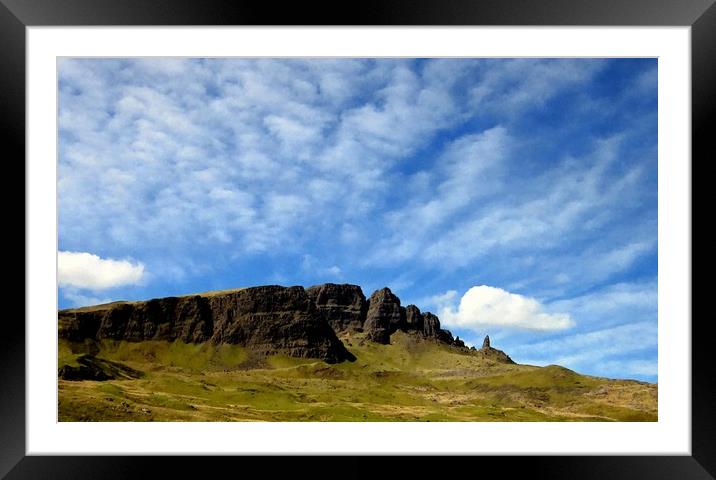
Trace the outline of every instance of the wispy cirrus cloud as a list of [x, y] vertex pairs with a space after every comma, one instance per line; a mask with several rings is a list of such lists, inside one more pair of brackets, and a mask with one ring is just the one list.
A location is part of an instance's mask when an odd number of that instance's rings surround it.
[[646, 370], [648, 375], [656, 375], [657, 363], [655, 358], [634, 360], [633, 356], [646, 353], [650, 357], [657, 347], [657, 331], [653, 322], [638, 322], [612, 327], [513, 347], [510, 352], [523, 363], [542, 365], [547, 363], [564, 365], [583, 372], [592, 373], [601, 371], [614, 373], [616, 365], [621, 365], [622, 375], [627, 371], [626, 366], [630, 364], [633, 369], [629, 373], [644, 375]]
[[[265, 283], [310, 284], [333, 280], [362, 284], [367, 290], [389, 285], [404, 299], [435, 310], [435, 304], [417, 302], [449, 291], [464, 292], [479, 284], [500, 287], [508, 299], [522, 298], [524, 316], [517, 324], [565, 325], [564, 314], [575, 323], [569, 329], [527, 329], [491, 324], [490, 334], [507, 348], [655, 320], [654, 296], [639, 291], [656, 282], [657, 223], [656, 60], [640, 59], [151, 59], [64, 59], [59, 62], [59, 246], [66, 252], [101, 252], [104, 259], [140, 259], [151, 280], [111, 288], [112, 297], [135, 298]], [[105, 298], [63, 283], [60, 300], [75, 304]], [[633, 357], [603, 359], [653, 370], [653, 355], [636, 352]], [[464, 324], [456, 327], [467, 340], [489, 327]], [[461, 313], [457, 292], [445, 317]], [[621, 301], [628, 296], [643, 299], [644, 305]]]

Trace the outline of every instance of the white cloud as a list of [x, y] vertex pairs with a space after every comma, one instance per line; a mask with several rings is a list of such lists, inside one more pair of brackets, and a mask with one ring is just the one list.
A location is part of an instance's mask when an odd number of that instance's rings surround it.
[[[561, 330], [573, 326], [574, 322], [567, 313], [548, 313], [538, 300], [509, 292], [499, 288], [483, 285], [471, 287], [462, 297], [457, 310], [453, 306], [445, 305], [440, 311], [440, 317], [442, 322], [449, 326], [472, 329], [491, 326], [532, 330]], [[455, 297], [454, 292], [447, 292], [441, 299], [444, 304]]]
[[600, 374], [610, 376], [620, 377], [629, 376], [634, 376], [655, 377], [658, 373], [658, 362], [655, 358], [654, 360], [612, 360], [599, 363], [600, 369]]
[[338, 265], [324, 265], [316, 258], [310, 255], [304, 255], [301, 266], [302, 270], [306, 273], [316, 278], [328, 278], [339, 279], [343, 277], [343, 273], [341, 269]]
[[633, 358], [634, 355], [640, 355], [657, 348], [658, 330], [654, 321], [645, 321], [570, 335], [558, 338], [515, 346], [510, 349], [510, 353], [518, 362], [538, 365], [558, 364], [587, 373], [598, 371], [603, 374], [621, 377], [625, 375], [656, 375], [657, 358], [650, 359]]
[[100, 297], [89, 295], [85, 295], [77, 291], [77, 289], [72, 287], [64, 288], [62, 293], [63, 297], [70, 301], [73, 307], [79, 307], [109, 303], [113, 301], [113, 299], [106, 297]]
[[[447, 144], [439, 158], [438, 166], [428, 173], [419, 171], [408, 184], [411, 200], [384, 215], [390, 233], [377, 242], [363, 261], [368, 265], [382, 265], [413, 261], [453, 268], [465, 267], [501, 254], [508, 256], [511, 263], [524, 263], [537, 252], [546, 252], [553, 260], [546, 264], [534, 263], [519, 274], [515, 281], [534, 280], [523, 285], [533, 291], [556, 282], [562, 288], [578, 276], [589, 281], [601, 281], [629, 268], [638, 259], [653, 252], [656, 246], [655, 210], [644, 214], [644, 205], [647, 162], [652, 160], [648, 155], [631, 163], [624, 163], [629, 142], [626, 132], [592, 140], [579, 157], [566, 155], [549, 168], [524, 177], [521, 170], [526, 162], [515, 153], [524, 151], [520, 138], [502, 124], [478, 134], [467, 134]], [[638, 221], [629, 215], [640, 208]], [[554, 248], [569, 243], [569, 248]]]
[[64, 60], [60, 67], [60, 164], [59, 168], [60, 236], [65, 249], [94, 251], [112, 244], [115, 251], [137, 253], [136, 246], [143, 245], [143, 256], [163, 256], [214, 243], [233, 250], [228, 255], [302, 248], [295, 239], [303, 233], [327, 232], [324, 219], [364, 217], [372, 212], [381, 190], [386, 189], [399, 154], [415, 150], [442, 128], [461, 120], [451, 99], [435, 100], [443, 89], [405, 68], [405, 61], [262, 60], [162, 61], [152, 60]]
[[97, 291], [125, 285], [134, 285], [140, 283], [145, 274], [145, 267], [141, 262], [133, 263], [127, 260], [103, 259], [96, 255], [84, 252], [59, 251], [58, 256], [58, 278], [60, 287], [74, 287]]
[[657, 318], [658, 302], [658, 287], [655, 279], [647, 282], [619, 283], [576, 297], [550, 302], [549, 307], [557, 311], [567, 311], [584, 326], [588, 324], [604, 326], [634, 322], [652, 321]]
[[497, 112], [502, 115], [517, 115], [529, 108], [543, 105], [550, 99], [560, 92], [583, 85], [604, 67], [605, 63], [601, 61], [584, 62], [577, 59], [510, 59], [490, 64], [485, 70], [481, 81], [471, 90], [471, 101], [475, 107]]
[[[75, 60], [60, 63], [59, 226], [61, 249], [100, 252], [119, 259], [129, 254], [145, 260], [153, 272], [167, 277], [167, 270], [154, 267], [160, 260], [196, 274], [187, 264], [191, 256], [199, 263], [221, 265], [224, 260], [271, 253], [319, 255], [312, 246], [336, 243], [344, 276], [353, 263], [366, 268], [391, 267], [413, 261], [449, 272], [505, 253], [518, 264], [524, 251], [554, 254], [566, 243], [571, 257], [519, 273], [527, 291], [535, 293], [528, 279], [549, 286], [541, 271], [561, 280], [559, 287], [573, 281], [562, 272], [581, 268], [602, 269], [584, 276], [589, 279], [607, 276], [650, 250], [642, 235], [633, 235], [633, 219], [621, 231], [624, 237], [603, 242], [599, 227], [617, 219], [623, 209], [643, 200], [643, 174], [615, 140], [593, 143], [587, 138], [577, 158], [532, 158], [532, 150], [518, 149], [526, 137], [514, 122], [569, 88], [586, 88], [602, 62], [591, 60], [374, 60], [197, 60]], [[590, 251], [583, 237], [599, 238], [600, 251]], [[326, 275], [339, 275], [335, 260], [323, 266]], [[533, 165], [528, 173], [515, 168], [519, 156], [519, 167]], [[575, 256], [577, 249], [588, 257], [587, 263]], [[362, 252], [354, 263], [342, 259]], [[517, 279], [501, 278], [502, 286]]]
[[[380, 242], [365, 259], [365, 263], [392, 263], [423, 256], [426, 248], [440, 246], [445, 232], [439, 230], [439, 236], [433, 233], [450, 220], [457, 217], [458, 225], [465, 225], [459, 215], [465, 210], [471, 210], [477, 201], [489, 193], [494, 193], [499, 184], [499, 173], [509, 150], [510, 137], [505, 127], [497, 126], [479, 133], [463, 135], [447, 145], [438, 162], [437, 175], [441, 180], [435, 187], [430, 186], [430, 173], [418, 172], [415, 176], [418, 183], [424, 183], [423, 192], [427, 198], [419, 198], [386, 215], [387, 223], [395, 234]], [[475, 212], [468, 211], [467, 215]]]
[[432, 305], [436, 306], [438, 311], [441, 311], [451, 307], [455, 302], [458, 296], [458, 292], [455, 290], [450, 290], [444, 293], [432, 296], [418, 303], [421, 304]]

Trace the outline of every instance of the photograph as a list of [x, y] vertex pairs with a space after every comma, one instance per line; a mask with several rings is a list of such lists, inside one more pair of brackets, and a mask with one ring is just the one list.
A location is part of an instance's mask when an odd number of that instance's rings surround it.
[[57, 421], [62, 422], [658, 422], [658, 218], [658, 57], [57, 57]]

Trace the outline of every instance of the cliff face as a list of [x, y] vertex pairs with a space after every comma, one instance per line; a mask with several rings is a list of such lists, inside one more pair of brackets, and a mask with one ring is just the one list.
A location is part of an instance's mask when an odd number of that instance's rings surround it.
[[458, 347], [466, 347], [459, 338], [455, 339], [449, 331], [441, 329], [439, 318], [430, 312], [421, 313], [420, 309], [413, 304], [402, 308], [400, 299], [387, 287], [375, 291], [367, 301], [360, 286], [347, 284], [338, 285], [330, 283], [309, 288], [307, 292], [317, 306], [324, 314], [335, 331], [340, 333], [349, 330], [364, 331], [369, 339], [377, 343], [388, 344], [393, 333], [399, 330]]
[[320, 358], [332, 363], [354, 358], [337, 337], [334, 331], [302, 287], [262, 286], [209, 296], [170, 297], [143, 302], [119, 303], [85, 309], [59, 311], [60, 336], [77, 342], [86, 338], [136, 341], [149, 340], [180, 340], [187, 343], [210, 341], [216, 343], [231, 343], [248, 347], [259, 353], [277, 353], [297, 357]]
[[[438, 317], [429, 312], [422, 313], [415, 305], [401, 306], [400, 299], [387, 288], [376, 290], [367, 301], [359, 285], [324, 284], [306, 289], [299, 287], [264, 286], [180, 297], [170, 297], [138, 302], [121, 302], [77, 309], [59, 311], [59, 335], [73, 341], [88, 339], [106, 339], [136, 341], [151, 340], [182, 341], [186, 343], [206, 342], [238, 344], [262, 354], [283, 354], [296, 357], [319, 358], [332, 363], [354, 358], [335, 334], [347, 331], [365, 331], [367, 339], [387, 345], [393, 333], [400, 330], [453, 346], [466, 349], [463, 342], [441, 327]], [[496, 357], [496, 352], [481, 349]]]
[[392, 333], [404, 324], [405, 313], [401, 307], [399, 298], [392, 293], [389, 288], [384, 288], [373, 293], [369, 300], [369, 306], [364, 328], [367, 333], [368, 338], [378, 343], [388, 344], [390, 340], [390, 334]]
[[305, 289], [308, 295], [325, 317], [331, 326], [337, 331], [353, 330], [362, 331], [368, 308], [368, 304], [360, 286], [347, 284], [340, 285], [330, 283]]

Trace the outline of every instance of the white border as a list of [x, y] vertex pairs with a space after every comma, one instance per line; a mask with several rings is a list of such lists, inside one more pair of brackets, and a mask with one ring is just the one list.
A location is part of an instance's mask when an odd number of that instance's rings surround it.
[[[674, 454], [690, 454], [690, 319], [690, 29], [681, 27], [611, 28], [496, 27], [428, 28], [146, 28], [72, 28], [28, 27], [27, 222], [27, 454], [197, 453], [202, 454], [258, 453], [371, 453]], [[295, 423], [56, 423], [56, 173], [56, 56], [421, 56], [523, 56], [659, 57], [659, 421], [654, 423]]]

